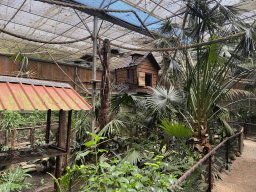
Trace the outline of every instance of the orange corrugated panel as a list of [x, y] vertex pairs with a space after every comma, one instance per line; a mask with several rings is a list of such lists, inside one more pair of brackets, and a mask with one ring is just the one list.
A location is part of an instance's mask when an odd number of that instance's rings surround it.
[[22, 84], [24, 88], [24, 90], [27, 94], [31, 101], [32, 102], [34, 103], [35, 107], [35, 109], [43, 111], [48, 109], [40, 98], [40, 97], [33, 88], [33, 86], [32, 85], [28, 85]]
[[[60, 84], [62, 87], [46, 86], [43, 84], [38, 86], [38, 80], [36, 86], [32, 84], [24, 84], [20, 82], [18, 77], [13, 79], [14, 82], [8, 83], [10, 82], [0, 82], [0, 110], [5, 110], [5, 109], [13, 111], [18, 111], [23, 110], [27, 111], [36, 110], [44, 111], [49, 109], [54, 110], [61, 110], [59, 109], [68, 110], [87, 110], [91, 109], [90, 105], [73, 89], [65, 85], [64, 87]], [[49, 82], [46, 83], [49, 84]]]
[[8, 110], [14, 111], [18, 111], [20, 110], [17, 104], [8, 87], [6, 83], [0, 83], [0, 93], [3, 99], [3, 101], [7, 107]]
[[17, 84], [11, 83], [9, 84], [13, 91], [13, 92], [16, 96], [16, 97], [18, 100], [20, 104], [22, 109], [32, 111], [30, 110], [34, 110], [34, 108], [32, 104], [27, 97], [25, 93], [20, 85], [21, 84]]
[[78, 105], [80, 106], [84, 109], [89, 110], [91, 108], [89, 104], [85, 101], [83, 101], [85, 100], [80, 98], [82, 97], [78, 97], [75, 93], [77, 93], [72, 89], [65, 89], [67, 94], [69, 95], [69, 97], [73, 99], [77, 104]]

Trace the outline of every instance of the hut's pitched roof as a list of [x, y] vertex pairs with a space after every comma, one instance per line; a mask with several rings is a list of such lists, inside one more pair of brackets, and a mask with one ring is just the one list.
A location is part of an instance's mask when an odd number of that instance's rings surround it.
[[[147, 52], [147, 53], [140, 54], [138, 53], [133, 54], [121, 61], [115, 68], [115, 70], [118, 69], [126, 68], [134, 66], [136, 66], [142, 63], [142, 62], [147, 56], [150, 60], [155, 66], [159, 71], [160, 69], [160, 67], [158, 63], [155, 59], [155, 58], [151, 52]], [[135, 55], [139, 55], [141, 56], [137, 58], [135, 62], [132, 62], [132, 56]]]

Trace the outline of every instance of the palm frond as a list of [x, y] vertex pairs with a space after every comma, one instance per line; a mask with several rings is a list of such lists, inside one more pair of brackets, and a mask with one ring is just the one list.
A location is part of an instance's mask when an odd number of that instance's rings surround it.
[[125, 163], [123, 162], [127, 161], [135, 165], [137, 165], [143, 158], [144, 160], [144, 154], [140, 151], [135, 149], [131, 149], [127, 151], [126, 156], [122, 159], [121, 163]]
[[116, 119], [111, 120], [101, 131], [101, 134], [99, 135], [103, 136], [107, 136], [109, 137], [114, 134], [120, 133], [120, 130], [125, 128], [126, 127], [125, 122], [121, 121], [123, 120]]
[[176, 91], [174, 87], [170, 87], [170, 88], [168, 91], [166, 88], [162, 87], [156, 87], [150, 89], [154, 92], [153, 93], [147, 96], [146, 99], [147, 101], [146, 106], [151, 109], [152, 113], [162, 114], [166, 114], [168, 110], [169, 111], [175, 111], [174, 107], [175, 105], [179, 105], [183, 99], [182, 94], [181, 96], [180, 92]]
[[178, 123], [174, 123], [170, 121], [166, 120], [161, 120], [162, 125], [160, 125], [160, 128], [162, 128], [164, 132], [168, 134], [169, 135], [174, 136], [178, 138], [180, 138], [188, 136], [191, 136], [195, 133], [190, 129], [185, 126], [185, 125]]

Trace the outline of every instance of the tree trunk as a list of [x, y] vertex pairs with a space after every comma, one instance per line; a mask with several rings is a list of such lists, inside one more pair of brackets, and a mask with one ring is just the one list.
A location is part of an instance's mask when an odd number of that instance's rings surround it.
[[99, 117], [100, 129], [104, 128], [107, 124], [108, 123], [109, 105], [109, 99], [110, 81], [109, 62], [110, 47], [110, 43], [108, 39], [105, 39], [103, 42], [102, 54], [103, 56], [102, 66], [103, 68], [101, 84], [101, 89], [100, 93], [101, 101], [101, 106], [99, 112]]

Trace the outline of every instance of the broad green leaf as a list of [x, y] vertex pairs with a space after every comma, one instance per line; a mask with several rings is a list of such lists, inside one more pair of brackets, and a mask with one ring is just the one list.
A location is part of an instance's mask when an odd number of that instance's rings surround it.
[[100, 149], [99, 152], [104, 152], [108, 153], [108, 151], [103, 149]]
[[135, 187], [138, 191], [139, 190], [143, 187], [143, 184], [139, 182], [136, 182]]
[[124, 177], [121, 177], [116, 180], [121, 183], [125, 183], [129, 184], [129, 180]]
[[95, 137], [94, 137], [96, 144], [101, 138], [99, 136], [95, 135]]
[[86, 143], [85, 146], [87, 147], [91, 147], [91, 146], [96, 144], [96, 142], [92, 141], [90, 141]]
[[98, 165], [102, 166], [100, 167], [107, 168], [111, 166], [106, 162], [104, 162]]
[[116, 171], [111, 173], [113, 174], [111, 175], [115, 176], [119, 176], [120, 174], [124, 174], [122, 173], [124, 172]]
[[93, 151], [87, 151], [83, 153], [78, 154], [80, 155], [79, 156], [83, 157], [87, 155], [91, 152]]

